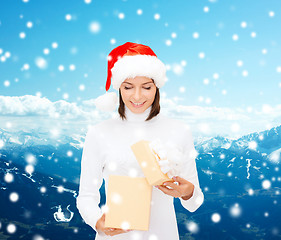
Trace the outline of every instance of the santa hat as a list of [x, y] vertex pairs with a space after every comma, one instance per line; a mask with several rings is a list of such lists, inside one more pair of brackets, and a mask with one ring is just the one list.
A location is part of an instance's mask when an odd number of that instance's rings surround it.
[[106, 94], [99, 96], [95, 101], [95, 105], [99, 110], [108, 111], [113, 111], [116, 109], [118, 100], [116, 92], [108, 92], [111, 83], [114, 89], [119, 90], [120, 87], [123, 81], [128, 78], [133, 78], [137, 76], [142, 76], [147, 77], [153, 79], [156, 86], [160, 88], [165, 85], [166, 77], [166, 68], [164, 64], [157, 57], [150, 47], [140, 44], [130, 42], [126, 42], [126, 43], [117, 47], [110, 52], [108, 58], [108, 72], [106, 86]]

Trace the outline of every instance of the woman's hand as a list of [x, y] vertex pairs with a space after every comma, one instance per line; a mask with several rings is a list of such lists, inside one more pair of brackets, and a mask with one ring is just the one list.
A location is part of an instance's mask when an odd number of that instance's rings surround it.
[[101, 218], [97, 221], [96, 226], [95, 226], [98, 232], [102, 232], [106, 234], [106, 235], [113, 236], [119, 234], [128, 232], [133, 230], [125, 230], [117, 228], [112, 228], [104, 227], [105, 223], [105, 213], [104, 213]]
[[[194, 189], [194, 185], [190, 182], [178, 176], [172, 178], [175, 180], [173, 181], [178, 182], [178, 185], [173, 182], [166, 182], [161, 185], [155, 186], [159, 189], [166, 194], [177, 198], [181, 197], [183, 200], [187, 200], [192, 197]], [[171, 189], [167, 188], [168, 185]]]

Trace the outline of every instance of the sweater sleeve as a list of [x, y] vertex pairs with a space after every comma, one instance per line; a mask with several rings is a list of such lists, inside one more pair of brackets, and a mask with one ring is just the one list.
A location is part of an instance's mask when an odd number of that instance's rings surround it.
[[184, 160], [183, 169], [180, 176], [181, 177], [190, 182], [194, 185], [194, 189], [193, 194], [191, 198], [187, 200], [180, 199], [182, 206], [191, 212], [193, 212], [197, 210], [202, 204], [204, 200], [204, 196], [199, 184], [198, 175], [195, 161], [197, 153], [195, 149], [192, 134], [190, 130], [189, 129], [185, 129], [185, 135], [183, 140], [184, 142]]
[[92, 227], [96, 231], [97, 231], [95, 227], [97, 220], [102, 216], [102, 212], [98, 205], [100, 202], [100, 195], [99, 190], [102, 184], [103, 178], [102, 170], [103, 168], [103, 163], [99, 149], [97, 135], [95, 128], [91, 126], [88, 131], [86, 135], [82, 155], [81, 166], [81, 170], [79, 190], [79, 194], [76, 200], [76, 204], [80, 214], [86, 223]]

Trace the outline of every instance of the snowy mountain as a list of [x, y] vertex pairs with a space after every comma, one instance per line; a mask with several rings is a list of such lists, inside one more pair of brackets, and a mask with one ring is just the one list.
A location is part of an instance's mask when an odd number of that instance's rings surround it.
[[[221, 149], [227, 149], [231, 151], [238, 152], [242, 151], [253, 150], [263, 155], [263, 157], [267, 158], [268, 160], [272, 160], [272, 153], [278, 151], [274, 154], [276, 160], [276, 155], [281, 147], [281, 126], [277, 126], [269, 130], [267, 130], [257, 133], [257, 132], [246, 135], [240, 138], [236, 139], [225, 138], [221, 136], [211, 137], [213, 138], [207, 138], [195, 139], [195, 145], [197, 152], [202, 153], [211, 152], [218, 148]], [[269, 154], [271, 157], [268, 157]]]
[[21, 131], [23, 130], [13, 132], [9, 132], [0, 128], [0, 138], [3, 142], [4, 146], [2, 149], [8, 148], [12, 146], [18, 145], [25, 148], [31, 146], [42, 146], [46, 145], [57, 146], [64, 144], [69, 144], [74, 147], [78, 149], [82, 147], [84, 140], [84, 139], [83, 135], [73, 134], [69, 137], [69, 133], [65, 131], [63, 132], [58, 133], [58, 135], [55, 135], [55, 133], [46, 132], [39, 129], [40, 130], [33, 130], [29, 132]]
[[221, 136], [217, 136], [215, 137], [202, 138], [198, 138], [194, 140], [196, 149], [198, 152], [202, 152], [211, 151], [214, 149], [219, 148], [229, 148], [233, 140], [229, 138], [226, 138]]
[[[192, 236], [202, 239], [273, 239], [259, 236], [272, 236], [271, 231], [272, 227], [281, 228], [280, 222], [275, 220], [279, 218], [280, 206], [275, 204], [281, 201], [280, 187], [281, 177], [279, 172], [281, 147], [281, 125], [266, 131], [250, 134], [237, 139], [231, 139], [218, 136], [206, 139], [195, 139], [195, 148], [199, 152], [196, 160], [201, 189], [203, 190], [205, 198], [204, 204], [194, 213], [187, 212], [180, 204], [179, 199], [175, 199], [175, 206], [181, 239], [188, 239]], [[8, 132], [0, 129], [0, 174], [5, 177], [0, 179], [0, 204], [8, 207], [1, 210], [0, 221], [0, 238], [8, 236], [6, 232], [1, 233], [1, 224], [5, 226], [16, 220], [20, 232], [25, 234], [25, 239], [30, 239], [34, 228], [38, 232], [42, 231], [41, 226], [46, 230], [42, 234], [50, 239], [57, 239], [53, 232], [61, 232], [65, 239], [74, 239], [78, 228], [84, 231], [85, 237], [89, 236], [94, 237], [93, 232], [86, 224], [82, 224], [82, 220], [76, 208], [75, 199], [77, 195], [80, 172], [80, 164], [84, 135], [61, 135], [58, 139], [51, 138], [48, 133], [40, 132]], [[195, 224], [201, 230], [195, 235], [186, 228], [187, 223]], [[212, 214], [218, 214], [224, 221], [217, 225], [211, 220]], [[101, 188], [101, 204], [105, 203], [104, 188]], [[19, 200], [15, 202], [11, 200], [17, 193]], [[13, 176], [13, 181], [9, 182], [7, 176]], [[264, 219], [270, 212], [270, 218]], [[57, 223], [58, 219], [62, 219], [62, 223]], [[61, 218], [54, 218], [55, 214]], [[13, 209], [12, 213], [8, 209]]]
[[[263, 132], [246, 135], [238, 139], [226, 139], [222, 137], [216, 137], [204, 141], [196, 142], [196, 148], [199, 154], [197, 160], [198, 172], [202, 177], [201, 182], [206, 182], [211, 180], [217, 182], [216, 187], [217, 188], [225, 189], [226, 192], [230, 191], [230, 193], [234, 191], [241, 192], [241, 186], [243, 186], [243, 190], [246, 194], [252, 188], [262, 189], [262, 182], [267, 179], [281, 182], [280, 179], [278, 164], [280, 163], [281, 133], [281, 126], [279, 126]], [[226, 185], [231, 186], [231, 188], [225, 188]], [[278, 184], [273, 182], [272, 184]]]

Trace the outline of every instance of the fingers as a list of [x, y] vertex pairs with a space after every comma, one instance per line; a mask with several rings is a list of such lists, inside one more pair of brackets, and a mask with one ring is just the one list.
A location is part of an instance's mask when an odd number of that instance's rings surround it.
[[172, 182], [165, 182], [161, 185], [172, 187], [171, 188], [177, 191], [180, 191], [181, 189], [181, 187], [176, 184]]
[[179, 176], [174, 176], [173, 179], [175, 181], [179, 183], [179, 184], [187, 182], [188, 181], [183, 178]]
[[[191, 191], [194, 191], [191, 189], [191, 185], [193, 188], [193, 184], [183, 178], [182, 178], [178, 176], [174, 176], [173, 179], [176, 182], [168, 182], [170, 181], [165, 182], [161, 185], [158, 185], [157, 188], [159, 189], [166, 194], [167, 194], [174, 197], [179, 197], [189, 195]], [[179, 184], [176, 184], [177, 183]]]
[[177, 197], [178, 194], [176, 193], [178, 192], [173, 189], [169, 189], [164, 186], [160, 185], [158, 185], [158, 189], [159, 189], [166, 194], [170, 195], [174, 197]]
[[125, 233], [132, 231], [133, 230], [125, 230], [117, 228], [104, 228], [104, 232], [106, 235], [113, 236], [118, 234]]
[[133, 230], [128, 229], [130, 230], [125, 230], [120, 228], [104, 227], [105, 219], [105, 212], [100, 219], [101, 222], [103, 223], [101, 229], [103, 230], [100, 230], [106, 234], [106, 235], [113, 236], [118, 234], [125, 233]]

